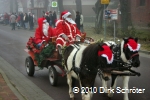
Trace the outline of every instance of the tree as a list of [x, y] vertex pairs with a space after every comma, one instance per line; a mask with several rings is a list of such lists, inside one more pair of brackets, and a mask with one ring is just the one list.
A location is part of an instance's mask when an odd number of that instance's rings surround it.
[[[96, 4], [95, 2], [95, 7], [93, 7], [93, 9], [96, 15], [95, 24], [95, 30], [98, 35], [102, 29], [103, 18], [104, 4], [102, 4], [101, 5], [100, 0], [97, 0]], [[106, 9], [108, 5], [105, 5], [105, 7]]]
[[57, 0], [59, 9], [60, 12], [64, 11], [63, 2], [63, 0]]
[[15, 10], [17, 14], [18, 12], [18, 4], [17, 0], [14, 0], [15, 6]]
[[82, 4], [81, 0], [75, 0], [76, 4], [76, 8], [78, 12], [79, 11], [81, 14], [82, 12]]
[[8, 1], [10, 2], [10, 12], [12, 13], [13, 12], [18, 13], [18, 4], [17, 0], [12, 0]]
[[31, 8], [34, 8], [34, 0], [31, 0]]
[[10, 0], [10, 11], [12, 14], [13, 10], [13, 0]]
[[[23, 8], [23, 12], [27, 12], [28, 8], [27, 10], [27, 0], [20, 0]], [[14, 0], [10, 0], [12, 1]]]
[[129, 8], [128, 10], [129, 6], [128, 8], [129, 3], [128, 0], [120, 0], [120, 4], [121, 18], [121, 27], [123, 32], [126, 32], [128, 30], [129, 20], [130, 20], [128, 12], [129, 12]]
[[44, 6], [46, 10], [48, 10], [49, 0], [45, 0], [44, 2]]

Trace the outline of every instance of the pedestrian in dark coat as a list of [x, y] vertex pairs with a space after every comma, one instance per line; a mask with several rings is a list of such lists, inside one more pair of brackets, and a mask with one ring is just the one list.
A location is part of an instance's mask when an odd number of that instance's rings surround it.
[[55, 23], [57, 19], [57, 16], [55, 11], [53, 11], [52, 18], [52, 27], [55, 27]]
[[24, 17], [23, 13], [21, 11], [20, 16], [20, 21], [21, 27], [24, 27], [23, 17]]
[[50, 18], [49, 25], [52, 26], [52, 11], [49, 11], [49, 16]]
[[25, 27], [23, 28], [27, 29], [28, 27], [28, 14], [26, 13], [25, 12], [23, 20], [24, 22]]
[[51, 13], [47, 12], [45, 13], [45, 17], [48, 23], [49, 23], [50, 19], [50, 14]]
[[30, 30], [33, 30], [33, 23], [34, 25], [33, 21], [33, 17], [32, 13], [29, 13], [29, 24]]
[[80, 15], [78, 10], [76, 13], [75, 23], [76, 21], [77, 27], [80, 31]]

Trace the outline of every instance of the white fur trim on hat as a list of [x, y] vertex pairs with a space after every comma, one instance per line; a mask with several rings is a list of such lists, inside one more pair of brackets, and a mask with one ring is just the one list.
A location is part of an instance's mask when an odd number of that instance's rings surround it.
[[136, 52], [134, 51], [139, 51], [141, 45], [139, 44], [137, 44], [137, 48], [135, 49], [134, 49], [128, 44], [127, 44], [130, 51]]
[[72, 15], [70, 14], [72, 13], [68, 12], [61, 17], [65, 19], [70, 15]]
[[43, 22], [47, 22], [46, 18], [44, 21], [43, 19]]
[[112, 63], [114, 58], [113, 53], [112, 56], [111, 60], [109, 60], [107, 55], [106, 54], [102, 54], [101, 56], [106, 58], [107, 59], [107, 63], [110, 64]]

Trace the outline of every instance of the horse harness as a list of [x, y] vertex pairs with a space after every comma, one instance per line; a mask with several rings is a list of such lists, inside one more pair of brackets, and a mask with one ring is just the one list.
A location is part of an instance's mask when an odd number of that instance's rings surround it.
[[75, 66], [75, 60], [77, 52], [80, 50], [80, 46], [77, 44], [72, 44], [77, 50], [73, 57], [72, 65], [73, 65], [70, 71], [72, 71], [72, 70], [78, 75], [79, 74], [81, 69], [80, 68]]
[[[80, 45], [76, 44], [72, 44], [77, 50], [75, 54], [74, 55], [73, 59], [72, 64], [73, 65], [70, 71], [69, 72], [73, 70], [78, 76], [81, 71], [81, 68], [76, 66], [75, 65], [75, 59], [77, 54], [80, 49]], [[86, 67], [84, 67], [86, 71], [94, 73], [98, 72], [96, 71], [92, 71], [88, 68], [86, 64], [83, 65]]]
[[[140, 73], [135, 71], [131, 69], [132, 65], [131, 66], [132, 60], [132, 58], [137, 55], [140, 55], [137, 53], [133, 54], [128, 61], [129, 62], [125, 62], [121, 59], [120, 54], [121, 56], [121, 48], [120, 50], [121, 46], [120, 48], [121, 45], [117, 44], [118, 45], [114, 45], [112, 51], [114, 55], [114, 62], [113, 60], [114, 65], [113, 65], [111, 69], [110, 67], [110, 72], [112, 75], [127, 76], [137, 76], [135, 75], [140, 76]], [[98, 74], [103, 76], [101, 77], [105, 80], [108, 80], [106, 79], [105, 78], [103, 75], [103, 72], [106, 72], [102, 70], [104, 69], [100, 69], [104, 66], [102, 65], [101, 65], [99, 70], [98, 68]], [[112, 71], [120, 71], [123, 73], [117, 73]], [[122, 72], [124, 71], [130, 71], [128, 72]]]

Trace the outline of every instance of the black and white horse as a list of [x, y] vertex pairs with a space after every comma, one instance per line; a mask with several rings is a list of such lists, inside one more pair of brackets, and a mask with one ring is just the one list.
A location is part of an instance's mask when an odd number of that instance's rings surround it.
[[[105, 42], [108, 46], [114, 45], [113, 50], [114, 56], [114, 60], [112, 64], [112, 70], [117, 70], [116, 72], [112, 73], [105, 73], [105, 72], [104, 70], [103, 74], [100, 74], [102, 81], [102, 87], [108, 88], [107, 85], [107, 81], [106, 79], [111, 76], [112, 80], [111, 87], [109, 88], [114, 89], [116, 88], [116, 83], [118, 75], [119, 76], [123, 76], [123, 85], [122, 89], [128, 89], [128, 84], [130, 76], [134, 76], [136, 75], [140, 76], [140, 73], [136, 72], [130, 68], [133, 67], [139, 67], [140, 65], [139, 55], [138, 52], [140, 48], [140, 44], [138, 44], [138, 40], [139, 39], [130, 37], [128, 38], [124, 38], [122, 42], [121, 43], [121, 44], [116, 45], [115, 42], [109, 42], [111, 41]], [[124, 95], [124, 99], [122, 100], [129, 100], [128, 96], [128, 92], [125, 92]], [[108, 97], [112, 97], [113, 95], [113, 93], [111, 92], [108, 93], [107, 88], [106, 90], [105, 88], [105, 92], [109, 94], [108, 95]], [[103, 75], [103, 79], [102, 77]]]
[[[67, 82], [69, 86], [69, 92], [70, 98], [74, 99], [74, 92], [80, 92], [82, 95], [82, 100], [91, 100], [93, 93], [92, 89], [95, 81], [95, 78], [97, 74], [98, 67], [102, 64], [107, 66], [111, 65], [111, 64], [113, 60], [113, 56], [111, 48], [102, 42], [103, 43], [97, 43], [91, 44], [87, 46], [81, 44], [75, 45], [71, 45], [65, 49], [63, 55], [65, 66], [65, 68], [67, 72]], [[80, 84], [79, 91], [74, 91], [72, 84], [72, 78], [78, 79]], [[106, 54], [104, 53], [107, 52]]]

